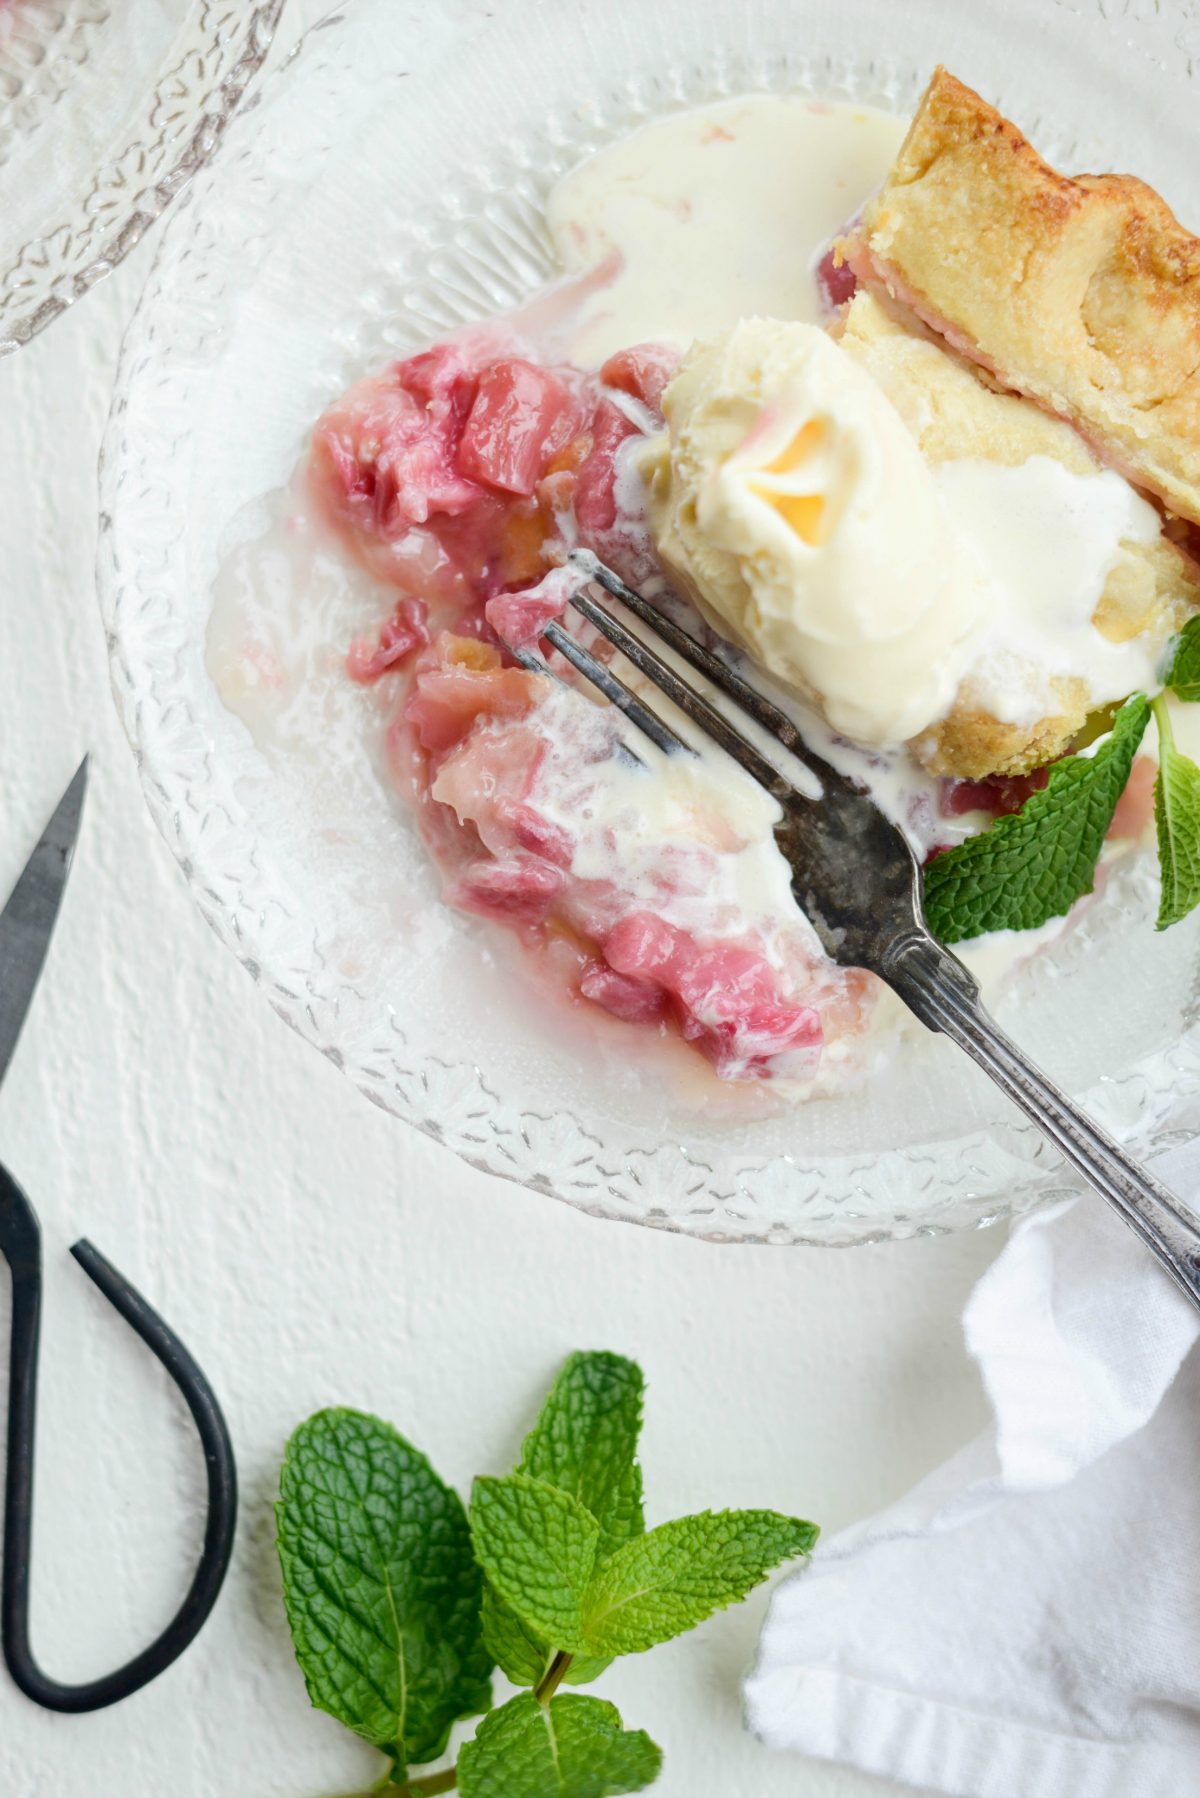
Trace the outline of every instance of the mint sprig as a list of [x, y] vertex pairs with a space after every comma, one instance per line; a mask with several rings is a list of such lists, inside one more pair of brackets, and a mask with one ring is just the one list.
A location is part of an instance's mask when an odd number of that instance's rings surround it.
[[277, 1510], [279, 1547], [289, 1625], [311, 1701], [389, 1755], [401, 1777], [409, 1761], [424, 1762], [443, 1754], [453, 1722], [489, 1708], [491, 1661], [483, 1644], [479, 1620], [482, 1585], [461, 1500], [434, 1472], [426, 1458], [386, 1423], [344, 1408], [320, 1412], [297, 1430], [287, 1446]]
[[[287, 1446], [278, 1514], [285, 1601], [298, 1657], [313, 1701], [385, 1752], [391, 1764], [381, 1783], [413, 1798], [458, 1789], [469, 1798], [593, 1798], [641, 1790], [657, 1777], [662, 1754], [643, 1731], [626, 1731], [614, 1707], [590, 1696], [558, 1693], [559, 1685], [595, 1679], [617, 1654], [642, 1651], [681, 1632], [744, 1596], [784, 1559], [810, 1552], [816, 1526], [767, 1511], [704, 1513], [645, 1530], [638, 1448], [644, 1382], [636, 1364], [611, 1354], [576, 1354], [567, 1361], [510, 1475], [475, 1480], [469, 1517], [421, 1454], [387, 1424], [353, 1411], [323, 1411], [300, 1428]], [[488, 1712], [453, 1769], [413, 1774], [407, 1768], [442, 1756], [454, 1721]], [[526, 1691], [490, 1712], [492, 1661]]]
[[1047, 787], [1029, 798], [1019, 813], [998, 819], [990, 828], [940, 855], [924, 871], [924, 901], [927, 920], [935, 935], [948, 944], [1000, 929], [1029, 930], [1067, 912], [1077, 899], [1093, 890], [1096, 863], [1150, 716], [1150, 702], [1140, 693], [1127, 700], [1115, 717], [1110, 735], [1093, 753], [1070, 756], [1051, 767]]

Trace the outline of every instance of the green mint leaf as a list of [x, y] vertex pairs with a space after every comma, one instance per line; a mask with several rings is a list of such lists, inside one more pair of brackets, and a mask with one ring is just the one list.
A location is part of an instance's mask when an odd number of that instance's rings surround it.
[[524, 1446], [517, 1470], [569, 1492], [595, 1517], [600, 1528], [598, 1560], [606, 1559], [621, 1543], [644, 1531], [641, 1470], [635, 1457], [641, 1424], [644, 1381], [640, 1368], [632, 1360], [607, 1352], [575, 1352], [565, 1363]]
[[815, 1525], [766, 1510], [699, 1513], [670, 1522], [627, 1544], [597, 1570], [586, 1597], [584, 1617], [587, 1649], [592, 1653], [615, 1655], [641, 1652], [690, 1629], [718, 1610], [743, 1599], [779, 1562], [809, 1553], [819, 1533]]
[[1188, 620], [1176, 641], [1173, 656], [1164, 684], [1179, 698], [1188, 702], [1200, 702], [1200, 615]]
[[521, 1620], [489, 1582], [485, 1580], [481, 1616], [483, 1635], [488, 1651], [507, 1678], [516, 1686], [536, 1686], [547, 1668], [553, 1653]]
[[311, 1701], [394, 1758], [400, 1769], [441, 1755], [454, 1721], [489, 1709], [491, 1662], [480, 1632], [481, 1577], [474, 1560], [466, 1515], [459, 1496], [439, 1479], [426, 1458], [388, 1425], [359, 1412], [339, 1409], [320, 1412], [296, 1430], [287, 1447], [277, 1508], [278, 1540], [288, 1620]]
[[[533, 1686], [538, 1683], [553, 1657], [553, 1650], [522, 1622], [489, 1583], [485, 1581], [482, 1614], [483, 1637], [489, 1652], [509, 1680], [517, 1686]], [[612, 1656], [575, 1655], [563, 1676], [563, 1684], [582, 1685], [590, 1683], [600, 1676], [611, 1663]]]
[[519, 1472], [502, 1478], [477, 1478], [472, 1489], [470, 1525], [476, 1556], [496, 1594], [503, 1599], [536, 1639], [570, 1652], [582, 1650], [582, 1604], [595, 1564], [600, 1529], [595, 1519], [570, 1493]]
[[1159, 769], [1155, 790], [1156, 823], [1161, 876], [1161, 896], [1157, 927], [1161, 931], [1182, 920], [1200, 903], [1200, 769], [1176, 747], [1164, 700], [1154, 702], [1159, 729]]
[[[636, 1459], [644, 1386], [641, 1370], [627, 1358], [604, 1352], [577, 1352], [567, 1359], [524, 1445], [517, 1471], [567, 1492], [595, 1517], [600, 1527], [597, 1559], [605, 1558], [623, 1541], [644, 1530], [641, 1471]], [[515, 1685], [535, 1685], [547, 1667], [556, 1647], [533, 1632], [487, 1582], [482, 1612], [485, 1641], [498, 1664]], [[581, 1657], [573, 1661], [566, 1677], [570, 1684], [585, 1684], [599, 1676], [609, 1664], [608, 1657]]]
[[616, 1707], [593, 1697], [561, 1694], [543, 1706], [530, 1694], [521, 1694], [490, 1714], [460, 1753], [457, 1769], [460, 1798], [603, 1798], [642, 1790], [656, 1779], [662, 1764], [662, 1753], [643, 1731], [624, 1731]]
[[927, 919], [934, 934], [949, 944], [998, 929], [1031, 929], [1067, 912], [1076, 899], [1093, 890], [1095, 865], [1151, 712], [1146, 697], [1135, 694], [1118, 711], [1109, 737], [1092, 756], [1072, 756], [1051, 767], [1047, 788], [1031, 795], [1018, 815], [999, 818], [989, 829], [938, 856], [924, 871], [924, 900]]
[[577, 1686], [589, 1684], [599, 1677], [612, 1663], [614, 1655], [592, 1655], [578, 1654], [573, 1656], [562, 1678], [562, 1684], [570, 1686]]

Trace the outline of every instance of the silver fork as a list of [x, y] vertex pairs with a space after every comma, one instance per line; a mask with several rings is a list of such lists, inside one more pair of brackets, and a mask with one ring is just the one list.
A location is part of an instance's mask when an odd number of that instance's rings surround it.
[[[806, 746], [793, 722], [645, 596], [631, 588], [587, 550], [570, 556], [582, 580], [571, 606], [675, 705], [714, 740], [777, 800], [783, 813], [774, 834], [792, 873], [792, 891], [829, 956], [840, 965], [870, 970], [889, 985], [929, 1030], [944, 1033], [967, 1053], [1037, 1125], [1090, 1186], [1116, 1208], [1192, 1301], [1200, 1307], [1200, 1221], [1049, 1080], [996, 1025], [980, 1002], [978, 983], [964, 965], [935, 939], [924, 920], [919, 863], [906, 839], [866, 794]], [[612, 596], [819, 779], [821, 798], [808, 797], [651, 646], [615, 616], [595, 589]], [[665, 753], [696, 753], [677, 732], [556, 620], [541, 635]], [[523, 650], [518, 659], [537, 672], [550, 673], [540, 656]]]

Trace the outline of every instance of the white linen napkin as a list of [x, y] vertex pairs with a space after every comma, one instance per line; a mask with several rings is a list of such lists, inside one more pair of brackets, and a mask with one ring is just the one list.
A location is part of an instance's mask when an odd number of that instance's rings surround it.
[[[810, 1568], [784, 1582], [774, 1595], [746, 1695], [749, 1726], [765, 1741], [961, 1798], [1193, 1798], [1200, 1793], [1200, 1353], [1182, 1365], [1200, 1330], [1200, 1318], [1128, 1229], [1101, 1201], [1087, 1195], [1027, 1216], [973, 1292], [963, 1315], [967, 1347], [978, 1362], [994, 1415], [991, 1428], [888, 1510], [820, 1546]], [[1181, 1150], [1155, 1163], [1165, 1181], [1186, 1196], [1200, 1189], [1200, 1156]]]

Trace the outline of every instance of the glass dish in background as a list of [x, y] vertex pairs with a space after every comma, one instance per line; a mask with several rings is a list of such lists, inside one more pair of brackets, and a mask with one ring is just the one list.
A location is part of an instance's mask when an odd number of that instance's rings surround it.
[[236, 4], [222, 0], [0, 0], [0, 356], [24, 344], [119, 262], [213, 150], [268, 49], [284, 0]]
[[[1140, 21], [1032, 0], [999, 9], [857, 0], [780, 7], [769, 0], [661, 0], [657, 7], [569, 0], [511, 3], [489, 18], [471, 4], [398, 20], [392, 0], [351, 0], [264, 87], [171, 219], [127, 341], [102, 464], [100, 583], [116, 692], [153, 811], [210, 920], [283, 1016], [375, 1101], [481, 1166], [600, 1214], [723, 1240], [845, 1244], [985, 1224], [1064, 1188], [1057, 1157], [947, 1042], [922, 1035], [868, 1090], [758, 1117], [720, 1109], [709, 1081], [689, 1096], [650, 1043], [599, 1017], [583, 1028], [530, 998], [523, 964], [488, 928], [447, 910], [404, 805], [381, 778], [330, 671], [297, 697], [295, 738], [265, 753], [219, 699], [205, 661], [213, 582], [231, 546], [262, 527], [261, 497], [288, 482], [316, 416], [353, 378], [459, 323], [514, 305], [555, 272], [541, 208], [551, 182], [591, 150], [664, 111], [743, 91], [792, 91], [910, 110], [938, 60], [998, 102], [1049, 156], [1072, 168], [1131, 168], [1161, 188], [1187, 221], [1200, 226], [1193, 120], [1200, 84], [1180, 33], [1198, 32], [1190, 12]], [[1116, 1133], [1142, 1153], [1200, 1130], [1200, 1042], [1196, 982], [1200, 918], [1156, 936], [1152, 860], [1123, 869], [1062, 940], [1016, 977], [999, 1010], [1004, 1024]]]

